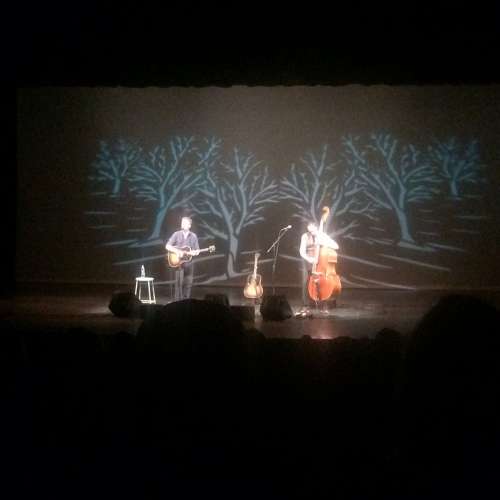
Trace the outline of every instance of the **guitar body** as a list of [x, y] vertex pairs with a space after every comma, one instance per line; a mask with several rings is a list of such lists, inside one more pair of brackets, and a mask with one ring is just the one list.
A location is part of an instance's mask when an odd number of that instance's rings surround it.
[[168, 260], [169, 266], [175, 268], [179, 267], [182, 263], [191, 261], [193, 256], [188, 253], [186, 253], [191, 251], [191, 248], [187, 246], [179, 248], [184, 252], [186, 252], [182, 257], [179, 257], [177, 253], [173, 252], [168, 252]]
[[254, 268], [253, 273], [249, 274], [247, 278], [247, 282], [244, 288], [243, 294], [246, 298], [255, 299], [260, 298], [263, 294], [262, 279], [260, 274], [257, 274], [257, 263], [260, 253], [256, 253], [254, 257]]
[[[167, 251], [167, 258], [169, 266], [173, 268], [179, 268], [183, 263], [191, 261], [193, 256], [192, 254], [192, 250], [189, 246], [186, 246], [178, 248], [184, 252], [181, 258], [176, 252]], [[199, 250], [199, 253], [207, 252], [211, 253], [215, 252], [215, 245], [210, 246]]]
[[250, 274], [247, 279], [247, 282], [244, 289], [244, 297], [253, 299], [262, 297], [263, 294], [262, 279], [260, 274]]

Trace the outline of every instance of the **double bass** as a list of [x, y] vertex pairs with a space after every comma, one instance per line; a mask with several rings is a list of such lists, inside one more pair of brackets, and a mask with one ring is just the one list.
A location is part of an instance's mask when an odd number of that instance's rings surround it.
[[[335, 250], [327, 245], [322, 245], [320, 240], [315, 249], [315, 261], [312, 268], [311, 274], [308, 281], [308, 291], [310, 298], [316, 302], [327, 300], [332, 296], [336, 296], [340, 294], [341, 290], [341, 284], [340, 279], [336, 272], [337, 254]], [[329, 207], [323, 207], [318, 232], [318, 241], [323, 233], [323, 226], [329, 214]]]

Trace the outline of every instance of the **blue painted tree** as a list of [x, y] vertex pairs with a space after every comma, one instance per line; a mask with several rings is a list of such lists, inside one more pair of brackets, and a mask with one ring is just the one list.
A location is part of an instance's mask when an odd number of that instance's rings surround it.
[[364, 146], [360, 144], [360, 136], [347, 135], [342, 140], [345, 148], [344, 157], [349, 164], [355, 169], [357, 181], [363, 186], [365, 196], [372, 201], [376, 209], [389, 210], [395, 214], [399, 226], [400, 234], [398, 245], [403, 246], [417, 247], [411, 231], [409, 220], [409, 206], [414, 203], [420, 203], [433, 198], [439, 193], [438, 185], [441, 181], [435, 172], [434, 168], [419, 150], [411, 144], [407, 145], [401, 145], [389, 134], [371, 134], [369, 143]]
[[235, 147], [229, 161], [204, 162], [199, 170], [201, 177], [197, 185], [198, 196], [193, 202], [193, 212], [201, 216], [198, 225], [206, 230], [213, 238], [219, 238], [228, 243], [228, 249], [226, 273], [213, 279], [226, 279], [241, 275], [236, 269], [239, 250], [239, 239], [244, 229], [264, 220], [263, 213], [267, 206], [279, 202], [278, 183], [270, 178], [268, 167], [255, 160], [253, 154], [244, 154]]
[[[318, 224], [323, 206], [328, 206], [332, 215], [325, 224], [325, 231], [328, 231], [328, 225], [332, 219], [336, 221], [335, 236], [348, 235], [359, 225], [358, 216], [363, 215], [370, 217], [373, 209], [373, 203], [362, 196], [363, 188], [357, 180], [354, 169], [349, 164], [347, 168], [342, 168], [341, 161], [328, 160], [328, 144], [324, 144], [319, 154], [308, 152], [300, 161], [300, 165], [292, 164], [288, 174], [281, 179], [280, 191], [282, 200], [289, 200], [295, 208], [295, 212], [293, 216], [304, 222], [314, 221]], [[340, 225], [341, 217], [349, 213], [349, 223], [343, 226]]]
[[169, 211], [179, 207], [187, 207], [196, 193], [195, 185], [199, 181], [201, 174], [199, 169], [215, 155], [219, 144], [215, 139], [205, 140], [202, 144], [202, 151], [195, 143], [193, 137], [175, 137], [169, 141], [168, 147], [158, 146], [154, 147], [144, 160], [134, 168], [133, 173], [128, 179], [132, 185], [130, 191], [134, 193], [136, 197], [156, 204], [156, 212], [153, 227], [148, 240], [159, 241], [165, 217]]
[[132, 169], [142, 161], [142, 149], [135, 143], [129, 143], [123, 139], [120, 139], [110, 144], [104, 141], [100, 141], [100, 149], [97, 154], [97, 158], [92, 164], [94, 173], [88, 176], [91, 181], [106, 182], [110, 182], [110, 192], [111, 196], [115, 197], [119, 195], [122, 189], [123, 182], [127, 179]]
[[482, 181], [481, 171], [483, 166], [480, 162], [479, 146], [477, 140], [472, 140], [467, 144], [462, 146], [454, 136], [446, 141], [435, 141], [435, 144], [428, 148], [428, 152], [432, 161], [440, 175], [448, 184], [450, 196], [454, 198], [460, 198], [461, 194], [461, 188], [463, 184], [476, 184]]

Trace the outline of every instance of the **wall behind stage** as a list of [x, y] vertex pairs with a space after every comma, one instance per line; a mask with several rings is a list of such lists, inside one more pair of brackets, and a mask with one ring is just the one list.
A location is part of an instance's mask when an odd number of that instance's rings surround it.
[[58, 88], [20, 89], [18, 93], [18, 166], [17, 281], [132, 282], [142, 263], [158, 282], [168, 282], [173, 276], [165, 264], [164, 243], [185, 213], [193, 216], [193, 226], [202, 246], [216, 245], [216, 252], [198, 257], [195, 273], [195, 284], [242, 285], [253, 264], [255, 251], [261, 253], [259, 269], [266, 285], [270, 283], [271, 260], [266, 251], [284, 225], [293, 225], [281, 241], [275, 281], [280, 285], [300, 284], [299, 238], [308, 220], [318, 221], [323, 205], [331, 208], [326, 230], [340, 245], [338, 270], [345, 287], [378, 287], [396, 289], [499, 287], [500, 277], [497, 257], [500, 253], [500, 86], [425, 86], [421, 87], [349, 86], [342, 87], [127, 88]]

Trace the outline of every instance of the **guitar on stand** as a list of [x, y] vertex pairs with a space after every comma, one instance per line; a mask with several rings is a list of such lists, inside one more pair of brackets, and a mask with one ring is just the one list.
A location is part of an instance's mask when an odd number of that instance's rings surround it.
[[244, 295], [246, 298], [255, 299], [262, 297], [263, 294], [262, 279], [260, 274], [257, 274], [257, 263], [261, 253], [256, 253], [254, 259], [254, 268], [253, 273], [249, 274], [247, 278], [247, 282], [244, 288]]
[[181, 252], [180, 253], [176, 252], [168, 251], [167, 256], [169, 267], [176, 268], [185, 262], [191, 261], [193, 256], [203, 252], [207, 252], [211, 253], [215, 252], [215, 244], [210, 246], [199, 250], [193, 251], [189, 246], [185, 246], [177, 249]]

